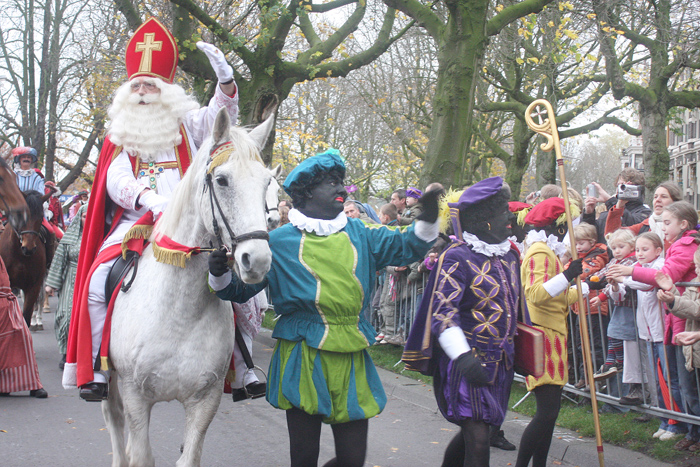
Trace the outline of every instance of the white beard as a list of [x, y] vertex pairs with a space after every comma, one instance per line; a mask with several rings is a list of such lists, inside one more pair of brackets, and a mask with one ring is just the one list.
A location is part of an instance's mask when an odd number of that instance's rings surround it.
[[[137, 93], [131, 93], [128, 87], [124, 93], [121, 88], [117, 92], [112, 106], [109, 112], [111, 123], [109, 129], [109, 137], [113, 143], [124, 148], [128, 153], [136, 155], [144, 162], [150, 162], [155, 161], [159, 153], [170, 150], [181, 143], [180, 126], [187, 112], [199, 106], [177, 86], [163, 84], [167, 86], [178, 87], [178, 95], [174, 96], [171, 89], [162, 86], [160, 94], [148, 94], [141, 96]], [[171, 102], [175, 100], [177, 105], [166, 105], [163, 100]]]

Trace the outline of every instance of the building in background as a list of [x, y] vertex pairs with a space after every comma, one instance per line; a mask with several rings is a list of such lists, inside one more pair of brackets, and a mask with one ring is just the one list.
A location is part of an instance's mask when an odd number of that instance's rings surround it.
[[698, 151], [700, 151], [700, 110], [695, 109], [691, 111], [683, 110], [678, 121], [670, 124], [667, 134], [668, 142], [668, 149], [670, 157], [669, 172], [670, 178], [675, 181], [681, 186], [685, 200], [694, 205], [696, 209], [700, 209], [700, 201], [698, 181]]

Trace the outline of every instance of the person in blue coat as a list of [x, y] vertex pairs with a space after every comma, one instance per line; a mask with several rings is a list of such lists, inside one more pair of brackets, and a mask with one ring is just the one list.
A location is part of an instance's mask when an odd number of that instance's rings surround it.
[[423, 197], [424, 215], [408, 228], [389, 228], [385, 226], [369, 226], [358, 220], [346, 217], [343, 207], [347, 194], [343, 184], [346, 168], [337, 150], [332, 149], [305, 160], [289, 174], [282, 187], [292, 198], [295, 208], [289, 211], [290, 223], [270, 232], [270, 246], [273, 254], [271, 269], [263, 283], [252, 286], [243, 284], [228, 268], [225, 253], [211, 253], [209, 284], [221, 299], [238, 296], [244, 289], [260, 290], [268, 284], [271, 300], [279, 317], [272, 336], [277, 339], [269, 370], [267, 399], [274, 407], [286, 410], [292, 466], [317, 466], [322, 422], [332, 425], [337, 456], [325, 466], [363, 466], [366, 454], [368, 419], [382, 412], [387, 399], [375, 367], [367, 351], [377, 334], [361, 312], [369, 303], [375, 272], [389, 265], [407, 265], [424, 257], [438, 234], [438, 194], [430, 192]]

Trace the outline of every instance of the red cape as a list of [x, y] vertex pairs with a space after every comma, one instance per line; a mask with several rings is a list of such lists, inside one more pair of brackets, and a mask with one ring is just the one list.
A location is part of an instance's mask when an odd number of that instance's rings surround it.
[[[66, 363], [77, 363], [77, 385], [80, 386], [93, 380], [92, 342], [92, 332], [87, 302], [91, 272], [94, 268], [99, 250], [113, 227], [117, 225], [125, 209], [117, 206], [111, 225], [106, 223], [107, 215], [113, 204], [108, 195], [106, 184], [107, 173], [111, 163], [122, 151], [121, 146], [116, 146], [106, 137], [99, 157], [95, 174], [82, 237], [74, 290], [74, 295], [67, 347]], [[191, 156], [188, 139], [181, 126], [182, 142], [176, 149], [176, 155], [179, 159], [182, 174], [189, 167]], [[99, 263], [112, 259], [118, 255], [105, 255], [106, 251], [101, 256]], [[136, 172], [138, 159], [130, 156], [132, 166]]]

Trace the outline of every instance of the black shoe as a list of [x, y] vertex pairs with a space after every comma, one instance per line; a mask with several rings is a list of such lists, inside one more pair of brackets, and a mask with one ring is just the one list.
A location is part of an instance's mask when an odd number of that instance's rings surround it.
[[86, 401], [99, 402], [108, 399], [108, 387], [107, 383], [99, 383], [93, 382], [84, 385], [80, 387], [80, 398]]
[[492, 436], [491, 435], [490, 442], [490, 446], [498, 448], [502, 450], [509, 451], [514, 451], [517, 447], [511, 443], [505, 438], [503, 430], [500, 430]]
[[63, 353], [62, 358], [58, 365], [59, 369], [63, 370], [66, 362], [66, 354], [64, 354]]
[[257, 381], [247, 385], [245, 388], [232, 388], [232, 394], [233, 402], [237, 402], [242, 400], [251, 399], [256, 399], [265, 396], [266, 392], [266, 383]]
[[265, 396], [266, 392], [266, 383], [257, 381], [247, 385], [246, 388], [248, 394], [251, 399], [259, 398]]
[[233, 402], [237, 402], [240, 401], [245, 400], [248, 398], [246, 392], [244, 388], [232, 388], [232, 394]]
[[10, 397], [10, 393], [0, 393], [0, 397]]
[[39, 399], [48, 397], [48, 395], [47, 391], [43, 388], [38, 388], [40, 389], [32, 390], [30, 392], [30, 396]]

